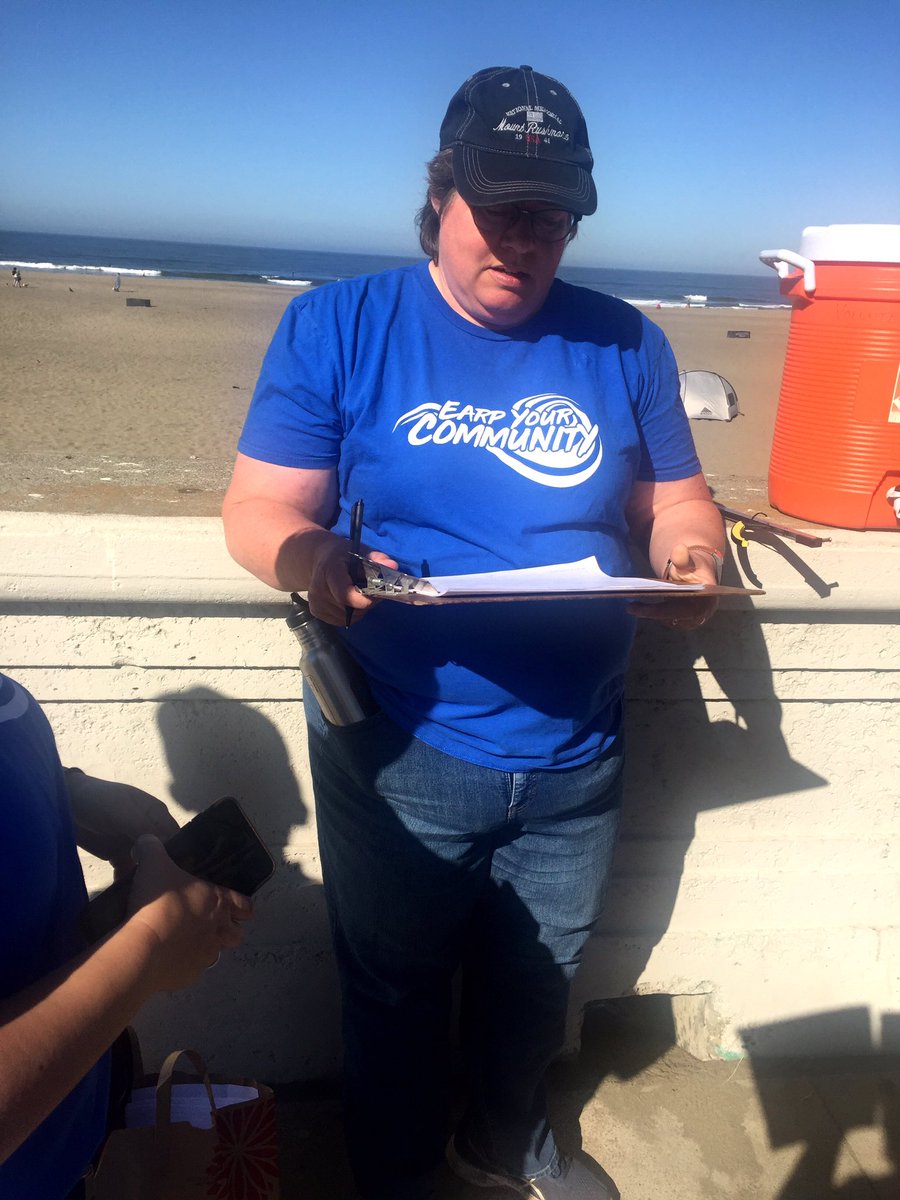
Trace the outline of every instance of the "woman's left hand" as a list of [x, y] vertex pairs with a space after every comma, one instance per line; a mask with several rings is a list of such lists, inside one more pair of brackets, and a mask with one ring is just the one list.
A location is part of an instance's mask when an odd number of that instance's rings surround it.
[[[651, 603], [633, 602], [626, 607], [629, 614], [638, 618], [653, 620], [680, 632], [689, 632], [702, 626], [713, 614], [718, 606], [718, 598], [714, 596], [687, 595], [670, 597], [664, 594], [665, 598]], [[682, 583], [698, 583], [715, 585], [717, 581], [714, 562], [709, 555], [702, 553], [693, 554], [686, 544], [677, 544], [672, 550], [665, 577], [669, 582]]]

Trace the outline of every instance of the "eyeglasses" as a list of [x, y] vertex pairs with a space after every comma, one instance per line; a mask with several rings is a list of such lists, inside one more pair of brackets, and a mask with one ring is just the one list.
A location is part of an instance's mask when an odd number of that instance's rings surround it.
[[474, 222], [481, 232], [496, 236], [505, 235], [523, 217], [528, 220], [531, 236], [537, 241], [552, 243], [564, 240], [569, 236], [579, 221], [581, 217], [566, 210], [554, 208], [531, 210], [512, 204], [486, 206], [470, 206]]

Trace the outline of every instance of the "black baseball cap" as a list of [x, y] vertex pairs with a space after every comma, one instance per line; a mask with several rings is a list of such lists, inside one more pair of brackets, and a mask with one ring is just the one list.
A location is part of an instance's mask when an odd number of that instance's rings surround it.
[[525, 65], [518, 67], [493, 67], [477, 72], [462, 85], [451, 100], [440, 130], [440, 149], [453, 148], [453, 177], [458, 194], [472, 207], [538, 199], [581, 215], [591, 215], [597, 208], [596, 190], [591, 174], [593, 163], [584, 117], [577, 102], [565, 86]]

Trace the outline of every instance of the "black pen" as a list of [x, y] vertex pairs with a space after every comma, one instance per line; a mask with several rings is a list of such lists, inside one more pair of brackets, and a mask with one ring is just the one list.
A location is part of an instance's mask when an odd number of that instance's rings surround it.
[[[350, 531], [349, 535], [351, 552], [355, 554], [359, 554], [361, 543], [361, 537], [363, 521], [364, 504], [363, 499], [358, 499], [351, 508]], [[349, 629], [351, 625], [354, 611], [353, 606], [347, 606], [345, 610], [345, 628]]]

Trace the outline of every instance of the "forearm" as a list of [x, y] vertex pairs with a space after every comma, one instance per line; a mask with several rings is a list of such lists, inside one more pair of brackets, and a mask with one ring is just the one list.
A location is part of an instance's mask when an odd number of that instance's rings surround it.
[[[633, 488], [626, 509], [626, 515], [633, 538], [647, 556], [655, 575], [663, 577], [668, 562], [677, 548], [700, 546], [722, 551], [724, 547], [724, 525], [722, 516], [711, 498], [707, 484], [702, 474], [698, 473], [693, 476], [668, 482], [639, 481]], [[710, 555], [698, 556], [698, 565], [702, 556], [703, 574], [715, 575], [715, 563]]]
[[[270, 586], [283, 591], [307, 591], [313, 615], [332, 624], [344, 624], [350, 609], [362, 613], [373, 603], [355, 587], [349, 571], [348, 540], [327, 530], [339, 508], [337, 468], [287, 468], [238, 455], [233, 476], [222, 508], [228, 549], [237, 562]], [[394, 568], [397, 562], [380, 552], [364, 547], [370, 558]]]
[[87, 852], [111, 862], [119, 874], [133, 866], [130, 856], [132, 846], [142, 834], [150, 833], [165, 841], [178, 831], [177, 823], [160, 800], [134, 786], [91, 776], [76, 767], [66, 767], [65, 774], [77, 844]]
[[678, 545], [706, 547], [722, 551], [725, 545], [723, 520], [720, 513], [711, 500], [691, 499], [681, 502], [656, 514], [647, 532], [647, 554], [653, 570], [658, 577], [662, 577], [673, 550]]
[[154, 964], [159, 944], [152, 931], [140, 921], [130, 920], [101, 944], [88, 951], [24, 991], [0, 1004], [0, 1123], [0, 1162], [5, 1160], [85, 1076], [156, 989]]
[[293, 505], [258, 497], [225, 503], [223, 514], [226, 542], [229, 552], [237, 562], [267, 585], [281, 591], [307, 591], [315, 561], [327, 543], [345, 543], [342, 539], [303, 515]]

